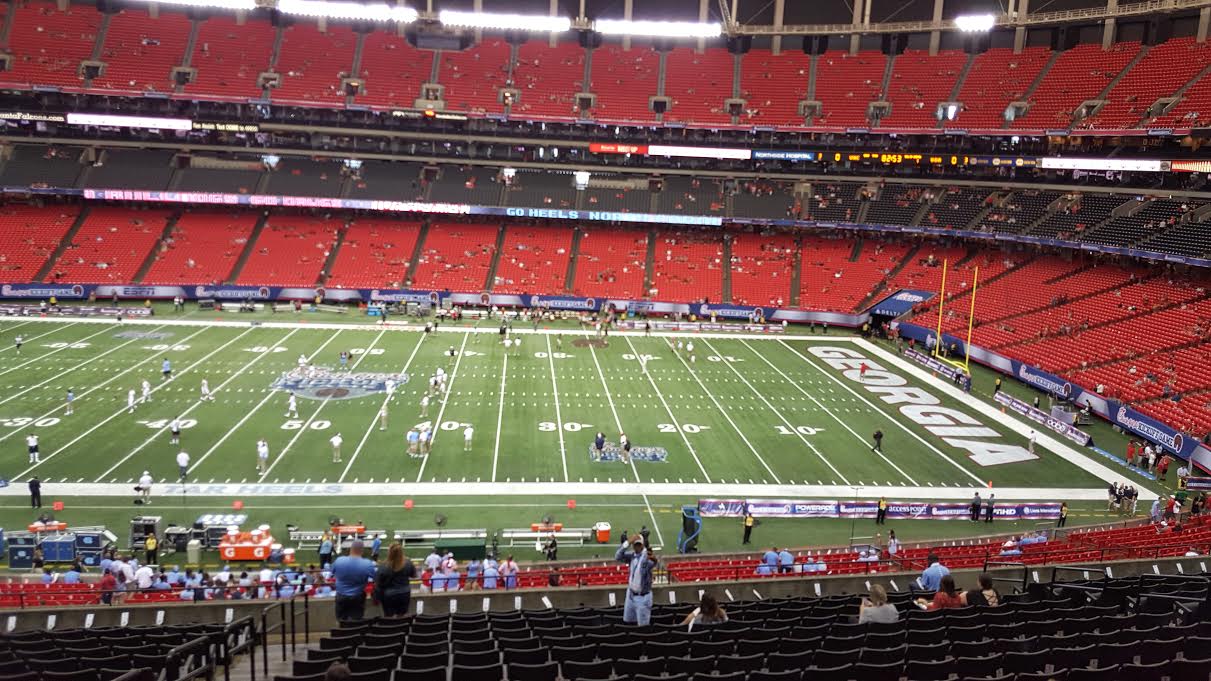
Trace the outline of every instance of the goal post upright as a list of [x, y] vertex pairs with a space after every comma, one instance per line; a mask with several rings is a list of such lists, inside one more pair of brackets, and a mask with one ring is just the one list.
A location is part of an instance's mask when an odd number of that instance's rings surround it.
[[979, 274], [978, 264], [974, 269], [972, 282], [971, 299], [969, 311], [969, 318], [965, 348], [965, 358], [964, 360], [965, 368], [970, 376], [970, 349], [972, 340], [974, 324], [974, 314], [976, 302], [976, 296], [978, 288]]

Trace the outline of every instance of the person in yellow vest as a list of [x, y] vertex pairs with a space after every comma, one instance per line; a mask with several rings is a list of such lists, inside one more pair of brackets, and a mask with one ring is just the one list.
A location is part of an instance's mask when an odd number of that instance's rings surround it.
[[751, 512], [746, 511], [743, 521], [744, 532], [743, 533], [743, 544], [749, 544], [753, 527], [755, 523], [755, 520]]
[[149, 534], [145, 541], [145, 552], [146, 550], [145, 563], [148, 565], [158, 565], [158, 541], [154, 534]]
[[1000, 391], [1002, 383], [1002, 379], [1000, 377], [996, 377], [994, 385], [994, 395]]
[[876, 520], [876, 524], [885, 524], [888, 504], [884, 496], [879, 498], [878, 507]]

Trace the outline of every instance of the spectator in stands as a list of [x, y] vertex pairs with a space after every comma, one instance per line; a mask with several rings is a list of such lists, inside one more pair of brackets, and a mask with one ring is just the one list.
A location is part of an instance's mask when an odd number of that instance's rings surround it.
[[353, 677], [352, 671], [346, 664], [340, 663], [332, 663], [324, 674], [323, 681], [352, 681]]
[[717, 624], [725, 623], [729, 620], [726, 612], [718, 603], [714, 596], [708, 592], [704, 592], [701, 597], [699, 605], [683, 619], [682, 624], [687, 626], [687, 631], [693, 631], [695, 627], [707, 626]]
[[993, 581], [991, 575], [987, 573], [982, 573], [978, 578], [979, 588], [963, 592], [961, 595], [963, 605], [996, 607], [1001, 604], [1000, 595], [993, 585]]
[[942, 579], [950, 574], [950, 570], [941, 564], [937, 555], [931, 552], [927, 557], [927, 562], [928, 566], [922, 573], [918, 581], [923, 589], [930, 591], [937, 591], [940, 586]]
[[74, 562], [63, 574], [62, 583], [67, 584], [79, 584], [81, 578], [82, 568], [79, 562]]
[[496, 590], [499, 574], [495, 562], [485, 562], [483, 570], [483, 588], [486, 590]]
[[652, 602], [652, 583], [653, 573], [658, 561], [650, 547], [644, 545], [642, 537], [634, 534], [629, 540], [630, 548], [628, 550], [628, 540], [625, 536], [615, 555], [615, 560], [629, 565], [626, 599], [623, 616], [623, 622], [647, 626], [650, 621]]
[[774, 568], [767, 563], [763, 562], [757, 566], [754, 574], [758, 576], [769, 576], [774, 574]]
[[410, 605], [411, 587], [411, 580], [416, 577], [416, 570], [410, 560], [405, 556], [401, 545], [397, 541], [389, 547], [386, 562], [378, 567], [375, 582], [375, 595], [381, 606], [385, 617], [393, 618], [406, 616]]
[[788, 550], [784, 548], [779, 552], [779, 571], [782, 573], [789, 573], [792, 571], [795, 560], [793, 554]]
[[895, 530], [889, 531], [889, 536], [886, 549], [889, 556], [894, 558], [898, 554], [900, 547], [900, 543], [896, 536]]
[[476, 590], [479, 585], [479, 578], [483, 570], [481, 562], [477, 559], [471, 559], [467, 566], [467, 575], [466, 586], [468, 590]]
[[883, 586], [876, 584], [870, 587], [868, 597], [863, 599], [859, 609], [858, 624], [865, 624], [870, 622], [881, 623], [893, 623], [899, 621], [899, 613], [896, 607], [888, 602], [887, 593]]
[[764, 553], [762, 559], [763, 563], [767, 564], [775, 571], [777, 570], [779, 561], [779, 551], [777, 547], [774, 547]]
[[963, 601], [960, 593], [958, 591], [953, 576], [948, 574], [941, 578], [939, 587], [932, 600], [927, 602], [922, 599], [918, 599], [918, 603], [928, 610], [950, 609], [963, 607]]
[[336, 600], [335, 605], [336, 616], [339, 621], [359, 620], [364, 618], [366, 584], [375, 577], [376, 569], [375, 564], [362, 556], [364, 547], [360, 540], [355, 540], [350, 547], [350, 553], [335, 560], [332, 568], [335, 579]]
[[499, 572], [504, 581], [504, 588], [509, 589], [516, 588], [518, 579], [517, 575], [519, 570], [518, 566], [511, 554], [499, 565]]
[[55, 574], [51, 568], [44, 568], [39, 582], [43, 585], [49, 585], [56, 582], [58, 575]]

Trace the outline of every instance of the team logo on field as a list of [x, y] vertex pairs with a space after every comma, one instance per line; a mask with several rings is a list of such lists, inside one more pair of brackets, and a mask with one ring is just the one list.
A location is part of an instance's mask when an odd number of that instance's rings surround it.
[[170, 332], [144, 331], [127, 330], [114, 334], [114, 338], [137, 340], [162, 340], [170, 338], [174, 335]]
[[409, 376], [405, 373], [355, 373], [319, 368], [307, 370], [295, 370], [283, 374], [276, 379], [271, 387], [276, 390], [290, 391], [301, 398], [318, 400], [339, 399], [354, 399], [387, 392], [386, 381], [393, 380], [398, 386], [408, 382]]
[[[630, 453], [630, 460], [640, 462], [667, 462], [668, 452], [664, 447], [646, 447], [632, 446]], [[597, 462], [614, 462], [621, 461], [622, 448], [616, 443], [607, 441]], [[588, 447], [590, 459], [596, 454], [594, 445], [590, 443]]]

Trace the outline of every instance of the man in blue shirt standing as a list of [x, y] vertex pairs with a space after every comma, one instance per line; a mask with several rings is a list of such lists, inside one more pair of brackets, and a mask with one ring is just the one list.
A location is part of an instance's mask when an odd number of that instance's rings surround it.
[[935, 592], [939, 589], [942, 577], [950, 574], [949, 569], [941, 564], [937, 555], [931, 552], [927, 558], [928, 567], [922, 573], [918, 581], [923, 589], [930, 592]]
[[630, 537], [630, 550], [628, 550], [628, 541], [625, 536], [615, 555], [615, 560], [629, 565], [626, 599], [624, 607], [623, 622], [649, 626], [653, 599], [652, 592], [653, 573], [658, 561], [650, 547], [646, 547], [640, 534]]
[[362, 556], [364, 547], [362, 541], [358, 540], [351, 543], [349, 555], [337, 558], [332, 565], [332, 571], [335, 578], [335, 611], [338, 621], [359, 620], [364, 619], [365, 601], [366, 597], [365, 590], [367, 583], [373, 580], [376, 574], [376, 564]]
[[779, 554], [779, 560], [780, 572], [785, 573], [789, 573], [793, 570], [794, 560], [793, 554], [788, 550], [784, 548]]

